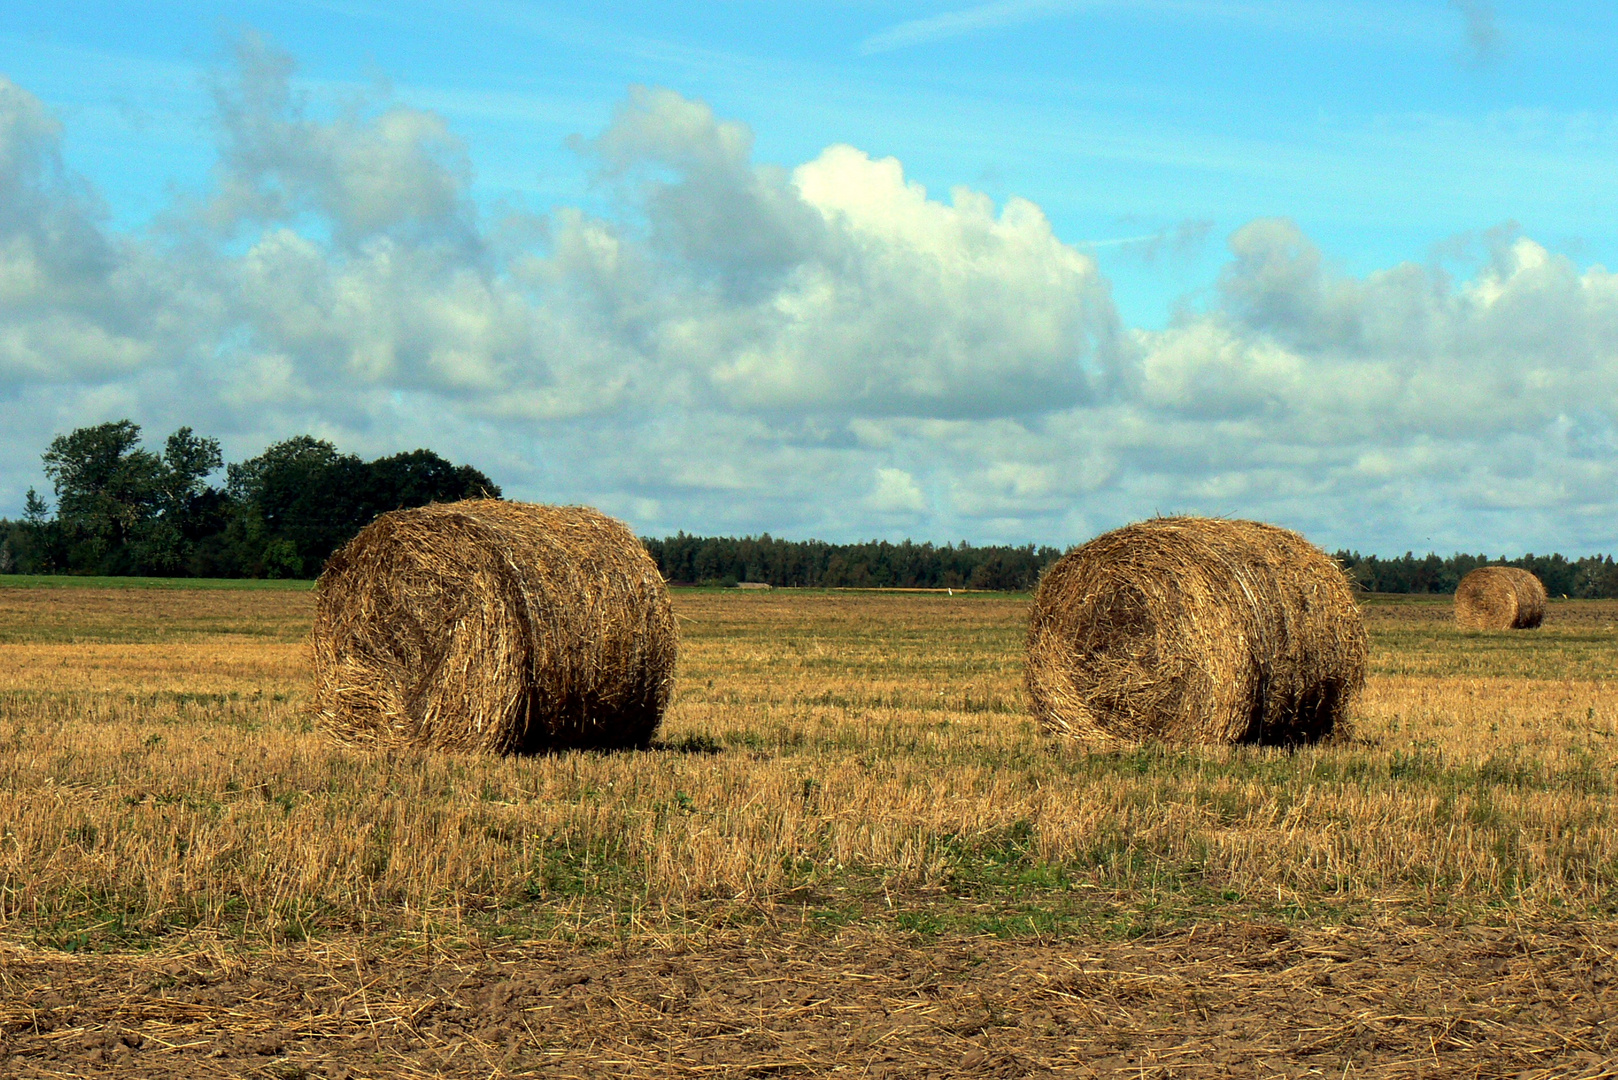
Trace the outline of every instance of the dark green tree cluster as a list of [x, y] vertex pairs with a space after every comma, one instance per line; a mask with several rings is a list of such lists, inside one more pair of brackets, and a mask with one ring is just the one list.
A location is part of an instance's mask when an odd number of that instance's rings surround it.
[[1593, 556], [1571, 559], [1559, 554], [1540, 556], [1529, 554], [1513, 559], [1461, 554], [1443, 558], [1434, 553], [1419, 558], [1408, 552], [1401, 557], [1383, 558], [1352, 551], [1338, 551], [1335, 557], [1361, 587], [1368, 591], [1387, 593], [1453, 593], [1461, 579], [1475, 568], [1488, 565], [1509, 566], [1525, 569], [1539, 577], [1552, 597], [1593, 598], [1618, 598], [1618, 568], [1612, 556]]
[[1042, 570], [1062, 554], [1059, 549], [1048, 547], [981, 546], [877, 541], [840, 545], [819, 541], [787, 541], [764, 536], [737, 538], [687, 536], [684, 532], [672, 537], [644, 542], [663, 574], [671, 582], [725, 584], [754, 581], [780, 587], [844, 587], [965, 588], [1026, 591], [1034, 587]]
[[[275, 444], [253, 459], [224, 466], [218, 442], [183, 427], [168, 438], [161, 453], [142, 447], [140, 426], [125, 420], [79, 429], [54, 439], [42, 458], [55, 492], [56, 512], [31, 488], [21, 521], [0, 521], [0, 572], [223, 577], [313, 577], [330, 555], [381, 512], [501, 492], [486, 475], [467, 465], [455, 465], [429, 450], [416, 450], [367, 462], [322, 440], [302, 435]], [[222, 466], [226, 470], [223, 486], [209, 482]]]

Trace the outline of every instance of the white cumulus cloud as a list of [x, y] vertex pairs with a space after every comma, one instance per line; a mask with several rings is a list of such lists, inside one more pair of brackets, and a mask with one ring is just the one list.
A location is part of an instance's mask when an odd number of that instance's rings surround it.
[[897, 468], [881, 467], [876, 470], [874, 487], [866, 500], [866, 507], [879, 514], [915, 515], [925, 512], [928, 507], [926, 496], [909, 472]]
[[750, 162], [751, 134], [739, 124], [717, 121], [707, 106], [666, 90], [634, 92], [605, 133], [580, 145], [632, 191], [649, 220], [645, 248], [656, 277], [616, 281], [618, 302], [653, 320], [646, 344], [667, 365], [689, 373], [732, 408], [874, 415], [999, 415], [1085, 401], [1106, 389], [1115, 372], [1119, 334], [1109, 290], [1092, 259], [1058, 240], [1038, 206], [1014, 198], [997, 214], [989, 198], [962, 188], [943, 203], [906, 178], [897, 159], [874, 160], [853, 147], [834, 146], [792, 171]]
[[90, 189], [68, 174], [61, 158], [59, 124], [36, 98], [0, 75], [0, 388], [21, 383], [107, 378], [134, 371], [153, 354], [163, 336], [163, 325], [153, 317], [154, 272], [137, 250], [106, 235], [100, 226], [101, 208]]
[[838, 144], [788, 166], [754, 160], [752, 131], [671, 90], [632, 89], [605, 130], [575, 143], [613, 213], [570, 208], [493, 219], [471, 198], [472, 161], [441, 117], [382, 98], [336, 106], [301, 94], [287, 59], [251, 40], [216, 88], [219, 161], [209, 189], [184, 196], [144, 232], [110, 229], [92, 186], [64, 168], [59, 121], [28, 91], [0, 79], [0, 462], [0, 499], [17, 508], [52, 433], [128, 415], [160, 435], [184, 423], [222, 437], [234, 457], [303, 431], [373, 454], [427, 445], [487, 469], [516, 497], [595, 502], [646, 529], [1058, 542], [1160, 511], [1256, 516], [1301, 528], [1322, 542], [1371, 548], [1618, 549], [1618, 277], [1512, 234], [1466, 270], [1406, 262], [1359, 276], [1343, 273], [1294, 222], [1266, 218], [1238, 228], [1214, 290], [1161, 331], [1121, 327], [1106, 278], [1088, 254], [1060, 238], [1038, 205], [958, 188], [941, 198], [910, 179], [899, 161]]

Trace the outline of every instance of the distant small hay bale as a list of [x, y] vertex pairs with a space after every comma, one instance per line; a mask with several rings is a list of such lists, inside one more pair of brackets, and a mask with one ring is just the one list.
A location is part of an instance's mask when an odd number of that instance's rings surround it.
[[1547, 603], [1547, 592], [1542, 582], [1531, 572], [1516, 567], [1488, 566], [1472, 570], [1459, 582], [1454, 599], [1454, 612], [1457, 623], [1463, 628], [1483, 630], [1528, 629], [1539, 627], [1543, 620]]
[[1106, 747], [1144, 741], [1291, 745], [1316, 741], [1342, 729], [1350, 699], [1364, 686], [1368, 642], [1351, 586], [1338, 564], [1296, 533], [1256, 522], [1177, 517], [1148, 520], [1103, 535], [1067, 553], [1044, 573], [1034, 600], [1028, 633], [1026, 683], [1033, 710], [1046, 734]]
[[313, 630], [313, 706], [317, 723], [346, 741], [400, 742], [446, 749], [523, 753], [569, 748], [635, 748], [649, 743], [671, 698], [678, 637], [664, 580], [637, 538], [625, 525], [590, 508], [533, 505], [493, 500], [469, 500], [383, 514], [332, 557], [318, 582]]

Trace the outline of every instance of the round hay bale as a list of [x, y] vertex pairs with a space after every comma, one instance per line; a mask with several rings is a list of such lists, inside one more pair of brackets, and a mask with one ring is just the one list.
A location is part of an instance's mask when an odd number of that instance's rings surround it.
[[1541, 626], [1547, 605], [1547, 593], [1541, 581], [1531, 572], [1514, 567], [1491, 566], [1474, 569], [1461, 580], [1454, 596], [1454, 612], [1457, 623], [1463, 628], [1483, 630], [1529, 629]]
[[1294, 532], [1250, 521], [1176, 517], [1148, 520], [1102, 535], [1062, 556], [1043, 576], [1034, 599], [1027, 641], [1026, 686], [1044, 733], [1106, 747], [1144, 741], [1291, 745], [1316, 741], [1341, 728], [1351, 698], [1364, 684], [1368, 643], [1350, 583], [1338, 564]]
[[318, 582], [313, 630], [313, 706], [318, 723], [344, 740], [402, 742], [445, 749], [527, 753], [569, 748], [637, 748], [650, 742], [671, 696], [678, 637], [664, 580], [636, 536], [623, 524], [590, 508], [533, 505], [495, 500], [469, 500], [383, 514], [331, 558]]

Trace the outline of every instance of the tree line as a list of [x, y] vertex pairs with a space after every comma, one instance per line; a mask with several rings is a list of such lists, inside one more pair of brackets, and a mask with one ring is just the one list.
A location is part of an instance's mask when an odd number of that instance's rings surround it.
[[1372, 592], [1409, 594], [1416, 593], [1453, 594], [1460, 580], [1472, 570], [1485, 565], [1511, 566], [1527, 570], [1539, 577], [1551, 597], [1592, 598], [1618, 598], [1618, 568], [1612, 556], [1597, 555], [1571, 559], [1560, 554], [1542, 555], [1527, 554], [1519, 558], [1490, 558], [1484, 555], [1457, 554], [1444, 558], [1432, 553], [1420, 558], [1409, 552], [1400, 557], [1384, 558], [1352, 551], [1338, 551], [1334, 556], [1361, 588]]
[[1062, 550], [1052, 547], [983, 546], [875, 541], [849, 544], [775, 539], [768, 534], [742, 538], [689, 536], [682, 532], [672, 537], [642, 541], [666, 579], [672, 582], [710, 584], [762, 583], [777, 587], [960, 588], [1019, 591], [1032, 589], [1044, 568], [1060, 556]]
[[[420, 449], [367, 461], [307, 434], [284, 440], [246, 461], [224, 465], [218, 441], [183, 427], [169, 436], [160, 451], [143, 447], [141, 426], [125, 419], [76, 430], [54, 438], [43, 455], [44, 470], [54, 489], [55, 507], [30, 488], [21, 520], [0, 519], [0, 573], [286, 578], [317, 576], [329, 555], [383, 511], [502, 494], [483, 472]], [[847, 544], [759, 537], [704, 537], [681, 534], [642, 541], [667, 580], [678, 583], [715, 584], [761, 583], [779, 587], [952, 588], [1027, 591], [1063, 552], [1055, 547], [871, 541]], [[1559, 554], [1502, 559], [1470, 554], [1382, 557], [1344, 550], [1334, 556], [1362, 589], [1387, 593], [1452, 593], [1462, 576], [1481, 565], [1512, 565], [1535, 572], [1552, 596], [1618, 597], [1618, 568], [1610, 555], [1570, 559]], [[223, 469], [223, 484], [211, 481]]]
[[[303, 434], [277, 443], [253, 459], [224, 465], [218, 441], [183, 427], [169, 436], [160, 452], [142, 447], [140, 426], [125, 419], [80, 429], [53, 439], [43, 456], [44, 470], [54, 489], [54, 508], [31, 487], [21, 521], [0, 520], [0, 573], [286, 578], [315, 577], [331, 554], [381, 512], [462, 498], [500, 495], [500, 488], [475, 467], [453, 464], [430, 450], [416, 450], [368, 461], [339, 451], [332, 443]], [[209, 481], [223, 467], [224, 484]]]
[[[1062, 549], [1045, 546], [983, 546], [872, 542], [840, 545], [816, 541], [785, 541], [765, 534], [757, 538], [696, 537], [682, 534], [664, 539], [643, 541], [668, 581], [686, 583], [725, 584], [760, 582], [779, 587], [879, 587], [962, 588], [1022, 591], [1034, 589], [1043, 570], [1062, 555]], [[1342, 549], [1333, 556], [1363, 591], [1387, 593], [1453, 593], [1462, 577], [1480, 565], [1506, 565], [1524, 568], [1540, 577], [1552, 597], [1618, 598], [1618, 567], [1610, 555], [1570, 559], [1559, 554], [1509, 559], [1470, 554], [1382, 557]]]

